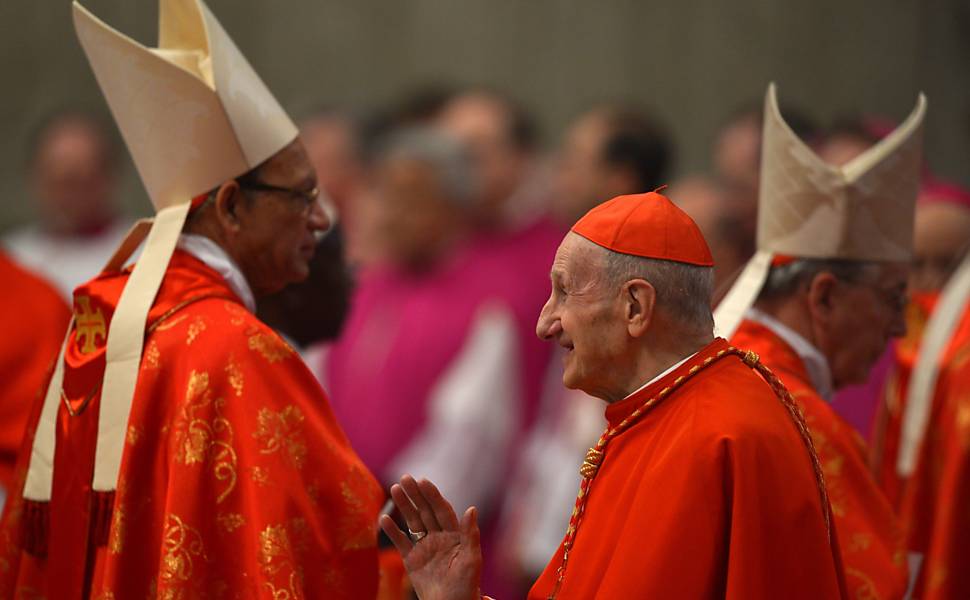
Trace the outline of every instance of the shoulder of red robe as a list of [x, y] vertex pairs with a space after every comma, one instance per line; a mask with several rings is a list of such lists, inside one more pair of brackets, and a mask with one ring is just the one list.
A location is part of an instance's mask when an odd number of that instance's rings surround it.
[[655, 192], [641, 194], [618, 196], [593, 208], [572, 227], [571, 231], [609, 250], [620, 253], [654, 259], [711, 267], [714, 263], [710, 250], [698, 226], [688, 215], [662, 194]]

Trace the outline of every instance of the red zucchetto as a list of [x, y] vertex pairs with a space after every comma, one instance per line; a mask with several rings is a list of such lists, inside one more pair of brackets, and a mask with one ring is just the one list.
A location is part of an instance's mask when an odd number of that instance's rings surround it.
[[708, 267], [715, 265], [710, 250], [700, 230], [691, 218], [666, 197], [656, 192], [642, 194], [618, 196], [593, 208], [572, 227], [571, 231], [611, 251], [653, 259], [666, 260]]

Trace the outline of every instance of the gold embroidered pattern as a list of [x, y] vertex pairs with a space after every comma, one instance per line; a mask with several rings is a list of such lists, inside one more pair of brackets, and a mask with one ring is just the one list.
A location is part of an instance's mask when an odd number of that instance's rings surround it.
[[129, 445], [133, 446], [137, 444], [141, 438], [142, 434], [135, 426], [129, 424], [126, 434], [126, 441]]
[[225, 301], [224, 306], [225, 310], [231, 315], [230, 319], [230, 323], [235, 326], [240, 326], [243, 324], [248, 313], [245, 309], [235, 302]]
[[245, 519], [240, 513], [224, 513], [217, 516], [217, 521], [224, 532], [231, 533], [245, 524]]
[[857, 552], [866, 550], [871, 546], [872, 540], [871, 535], [861, 532], [857, 532], [852, 534], [847, 544], [847, 552]]
[[[349, 472], [346, 481], [341, 482], [340, 488], [347, 514], [340, 522], [338, 526], [338, 538], [341, 542], [341, 547], [346, 550], [362, 549], [373, 547], [376, 539], [375, 525], [367, 510], [368, 503], [353, 490], [372, 490], [367, 477], [356, 464]], [[369, 499], [374, 500], [372, 492]]]
[[123, 483], [118, 486], [115, 505], [112, 511], [111, 523], [109, 531], [108, 550], [110, 554], [120, 554], [124, 547], [124, 541], [127, 533], [128, 521], [127, 505], [125, 501], [125, 486]]
[[106, 340], [106, 323], [103, 313], [100, 308], [92, 310], [90, 296], [80, 296], [76, 297], [77, 306], [75, 313], [75, 324], [76, 338], [80, 345], [80, 353], [89, 354], [97, 350], [97, 337]]
[[298, 468], [302, 467], [307, 452], [307, 448], [301, 428], [305, 418], [299, 408], [294, 405], [289, 405], [280, 411], [275, 412], [266, 407], [260, 409], [257, 417], [258, 427], [253, 436], [260, 444], [260, 451], [264, 454], [270, 454], [282, 451], [293, 465]]
[[231, 355], [229, 361], [227, 364], [225, 369], [230, 386], [233, 388], [237, 397], [241, 397], [244, 385], [244, 379], [242, 369]]
[[254, 327], [248, 333], [248, 345], [249, 349], [257, 352], [265, 358], [270, 364], [279, 362], [294, 355], [295, 351], [277, 335], [273, 333], [265, 333]]
[[187, 333], [186, 344], [191, 345], [198, 337], [200, 333], [206, 329], [206, 324], [204, 320], [201, 316], [196, 316], [193, 322], [189, 325]]
[[302, 574], [294, 558], [293, 549], [299, 550], [307, 543], [299, 538], [308, 535], [305, 521], [297, 518], [291, 521], [290, 528], [296, 535], [297, 544], [291, 543], [293, 538], [285, 525], [267, 526], [259, 535], [259, 561], [261, 568], [266, 575], [272, 577], [282, 573], [286, 568], [289, 572], [285, 586], [278, 586], [272, 582], [264, 582], [270, 591], [272, 597], [277, 600], [290, 600], [304, 597], [300, 591], [302, 587]]
[[266, 574], [274, 575], [291, 560], [291, 550], [289, 538], [284, 524], [273, 526], [267, 526], [259, 535], [259, 561], [262, 569]]
[[195, 562], [199, 559], [206, 560], [202, 538], [198, 530], [184, 523], [178, 516], [169, 514], [167, 518], [163, 534], [163, 553], [161, 569], [161, 579], [166, 583], [187, 581], [193, 576]]
[[872, 579], [863, 572], [857, 569], [845, 566], [844, 569], [847, 579], [846, 583], [852, 597], [858, 600], [882, 600]]
[[148, 342], [145, 352], [143, 364], [143, 368], [147, 370], [154, 370], [159, 368], [160, 364], [160, 351], [155, 340], [153, 339]]
[[261, 487], [265, 487], [269, 485], [269, 474], [267, 469], [260, 467], [251, 467], [251, 475], [252, 481]]
[[[227, 482], [217, 498], [217, 503], [223, 502], [236, 485], [237, 475], [237, 455], [232, 445], [234, 433], [230, 423], [221, 413], [226, 401], [221, 398], [212, 399], [212, 391], [209, 387], [209, 378], [206, 372], [192, 371], [189, 378], [185, 400], [174, 427], [175, 461], [186, 466], [200, 464], [210, 466], [217, 481]], [[208, 419], [199, 416], [212, 412]]]

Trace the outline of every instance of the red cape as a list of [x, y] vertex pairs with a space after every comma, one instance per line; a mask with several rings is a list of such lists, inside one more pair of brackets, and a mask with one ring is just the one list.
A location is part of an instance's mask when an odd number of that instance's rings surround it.
[[850, 424], [844, 421], [814, 389], [802, 361], [791, 347], [767, 327], [746, 319], [732, 338], [734, 344], [758, 353], [762, 361], [781, 379], [803, 411], [822, 464], [840, 542], [848, 590], [852, 598], [902, 598], [907, 588], [908, 576], [902, 530], [888, 501], [878, 486], [867, 465], [867, 452], [864, 441]]
[[[752, 600], [786, 598], [813, 600], [843, 597], [841, 567], [837, 548], [827, 533], [823, 509], [810, 456], [792, 418], [768, 385], [737, 357], [729, 356], [700, 371], [609, 444], [594, 480], [557, 599], [663, 598], [668, 599], [723, 598]], [[720, 338], [666, 376], [627, 399], [609, 406], [605, 415], [613, 428], [644, 402], [729, 345]], [[562, 545], [528, 595], [531, 600], [545, 599], [553, 592], [563, 552]]]
[[[145, 346], [116, 493], [93, 493], [91, 489], [105, 339], [75, 327], [66, 357], [63, 401], [59, 410], [52, 501], [38, 506], [49, 512], [50, 526], [45, 557], [26, 552], [44, 545], [19, 534], [39, 510], [26, 511], [20, 492], [29, 451], [24, 453], [19, 468], [19, 481], [0, 523], [0, 598], [29, 593], [61, 599], [89, 597], [116, 598], [320, 597], [352, 600], [375, 597], [378, 583], [376, 519], [384, 494], [354, 453], [332, 415], [324, 392], [293, 350], [242, 306], [221, 277], [189, 254], [176, 251], [149, 317]], [[104, 274], [75, 291], [75, 313], [92, 322], [109, 322], [128, 272]]]

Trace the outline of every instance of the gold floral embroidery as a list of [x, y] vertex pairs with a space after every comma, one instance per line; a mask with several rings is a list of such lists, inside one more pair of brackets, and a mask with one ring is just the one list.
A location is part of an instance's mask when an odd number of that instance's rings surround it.
[[145, 351], [143, 368], [151, 370], [158, 369], [160, 365], [160, 351], [155, 339], [149, 341]]
[[248, 313], [243, 307], [233, 302], [225, 301], [224, 306], [225, 310], [231, 315], [230, 319], [230, 323], [235, 326], [239, 326], [243, 324]]
[[290, 521], [289, 529], [283, 524], [267, 526], [259, 535], [259, 562], [262, 570], [268, 576], [273, 577], [284, 572], [284, 568], [290, 571], [285, 586], [278, 586], [272, 582], [265, 582], [273, 598], [281, 600], [290, 600], [304, 597], [300, 591], [302, 587], [302, 572], [294, 558], [294, 550], [299, 551], [305, 549], [308, 530], [303, 519], [296, 518]]
[[852, 597], [858, 600], [880, 600], [881, 598], [873, 580], [863, 572], [857, 569], [849, 567], [845, 567], [846, 583]]
[[163, 534], [163, 553], [161, 569], [161, 577], [164, 582], [186, 582], [192, 577], [196, 560], [201, 559], [206, 560], [202, 538], [198, 530], [184, 523], [178, 516], [169, 514], [167, 518]]
[[254, 327], [248, 333], [248, 349], [258, 352], [270, 363], [277, 363], [295, 354], [295, 351], [277, 335], [273, 333], [265, 333]]
[[94, 600], [115, 600], [115, 594], [111, 591], [105, 590], [94, 596]]
[[[186, 465], [204, 464], [210, 466], [216, 479], [227, 484], [217, 497], [217, 503], [223, 502], [236, 485], [237, 475], [237, 456], [232, 444], [234, 435], [230, 422], [223, 416], [222, 412], [225, 402], [222, 398], [212, 399], [212, 391], [209, 387], [209, 378], [206, 372], [191, 371], [185, 399], [175, 426], [174, 437], [176, 462]], [[199, 418], [199, 414], [205, 414], [211, 411], [212, 415], [209, 419]]]
[[224, 513], [217, 516], [217, 521], [218, 523], [226, 533], [231, 533], [245, 524], [245, 519], [240, 513]]
[[[349, 472], [346, 481], [341, 482], [340, 489], [347, 513], [340, 521], [338, 528], [338, 538], [341, 542], [341, 547], [346, 550], [353, 550], [373, 547], [376, 542], [376, 536], [374, 520], [368, 510], [368, 506], [376, 501], [373, 487], [367, 476], [360, 467], [354, 465]], [[361, 498], [354, 490], [364, 490], [368, 495], [367, 499]], [[368, 504], [367, 500], [373, 501]]]
[[294, 405], [289, 405], [277, 413], [267, 407], [261, 408], [257, 416], [258, 428], [252, 435], [260, 444], [260, 451], [264, 454], [271, 454], [282, 450], [291, 463], [298, 468], [302, 467], [307, 452], [307, 448], [301, 428], [305, 418], [299, 408]]
[[137, 444], [141, 438], [142, 434], [135, 426], [129, 425], [126, 435], [126, 440], [129, 445], [133, 446]]
[[169, 330], [173, 328], [185, 320], [189, 316], [184, 314], [173, 318], [168, 319], [160, 323], [155, 327], [155, 331], [164, 331]]
[[847, 544], [847, 552], [857, 552], [866, 550], [871, 546], [872, 540], [871, 536], [868, 534], [860, 532], [856, 532], [851, 535]]
[[269, 474], [267, 469], [258, 466], [251, 468], [251, 475], [252, 481], [261, 487], [265, 487], [269, 485]]
[[125, 536], [126, 538], [128, 520], [127, 515], [127, 508], [120, 500], [120, 495], [119, 500], [114, 508], [112, 512], [111, 524], [109, 532], [108, 549], [110, 554], [119, 554], [123, 551]]
[[267, 526], [259, 535], [259, 561], [262, 569], [266, 574], [274, 575], [291, 560], [291, 550], [289, 538], [284, 524], [273, 526]]
[[927, 587], [931, 590], [941, 587], [948, 577], [948, 571], [945, 566], [938, 564], [934, 564], [931, 566], [928, 565], [928, 582]]
[[234, 390], [237, 397], [241, 397], [244, 385], [244, 379], [242, 369], [231, 355], [230, 358], [225, 368], [229, 384]]
[[204, 320], [201, 316], [196, 316], [193, 322], [189, 325], [187, 333], [186, 344], [191, 345], [198, 337], [200, 333], [206, 329], [206, 324]]

